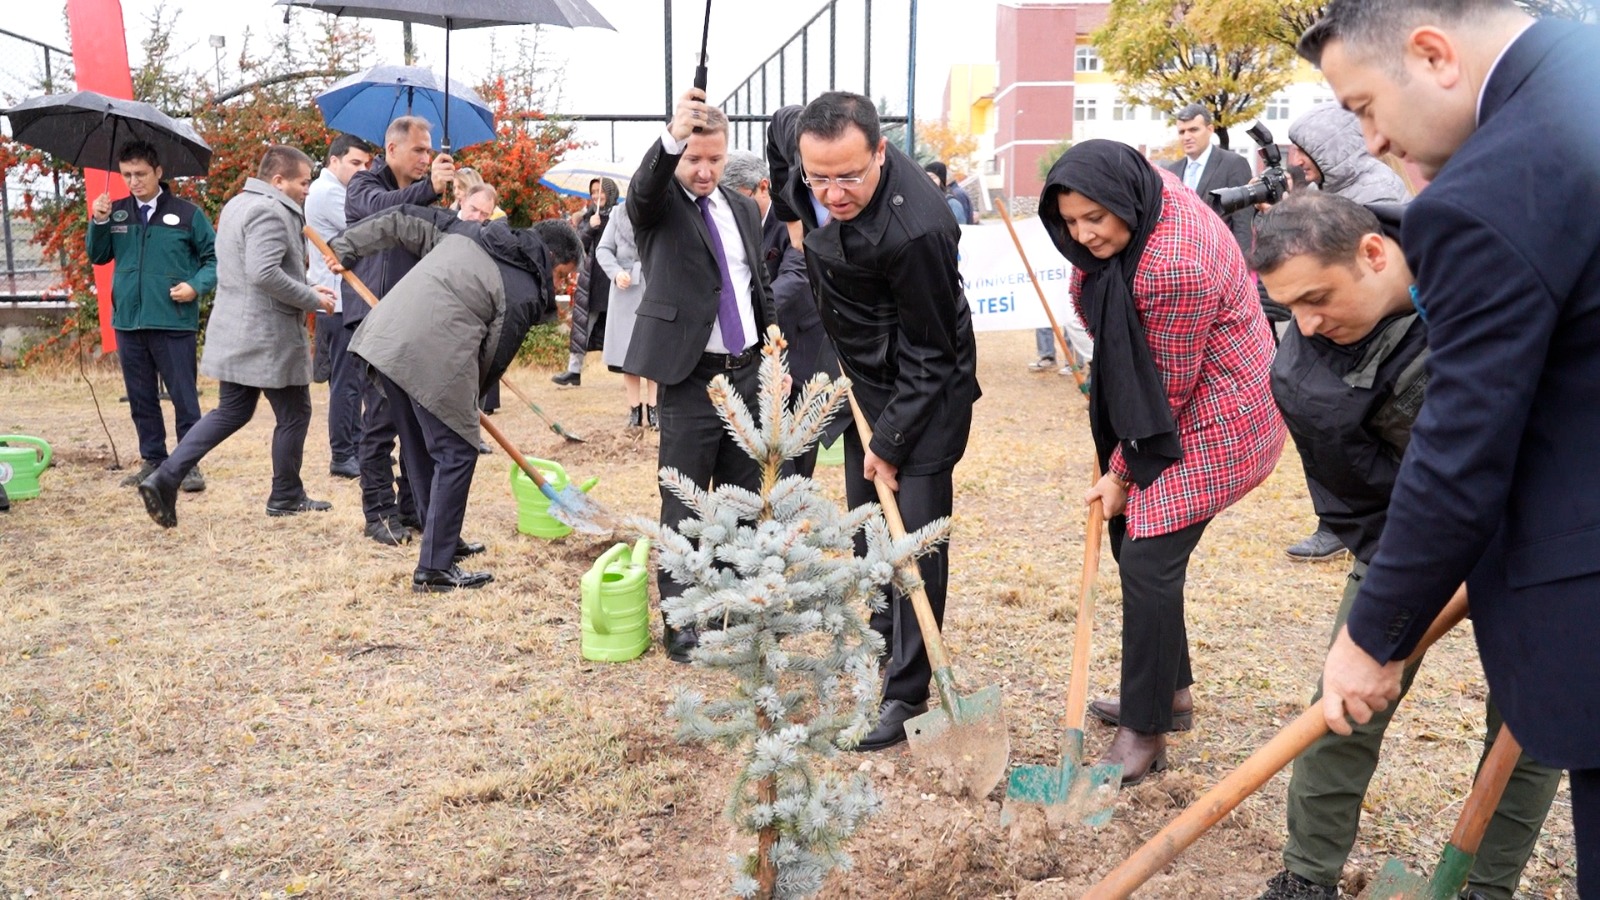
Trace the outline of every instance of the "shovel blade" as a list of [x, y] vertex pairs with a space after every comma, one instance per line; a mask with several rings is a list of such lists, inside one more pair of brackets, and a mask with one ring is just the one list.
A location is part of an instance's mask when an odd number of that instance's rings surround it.
[[1021, 765], [1011, 771], [1001, 815], [1001, 824], [1008, 827], [1029, 807], [1041, 809], [1049, 822], [1076, 821], [1092, 827], [1100, 827], [1108, 823], [1113, 814], [1121, 782], [1122, 768], [1119, 764], [1086, 765], [1082, 763], [1083, 731], [1070, 728], [1064, 737], [1061, 766]]
[[1453, 845], [1447, 845], [1439, 863], [1430, 878], [1408, 871], [1401, 861], [1393, 859], [1387, 861], [1370, 886], [1365, 896], [1378, 900], [1452, 900], [1466, 884], [1474, 858], [1472, 854], [1464, 853]]
[[599, 505], [584, 493], [569, 486], [555, 494], [547, 510], [553, 518], [578, 532], [594, 535], [603, 535], [611, 533], [613, 529], [602, 524], [602, 520], [610, 518]]
[[907, 720], [905, 726], [911, 752], [949, 778], [959, 794], [976, 798], [986, 797], [1003, 780], [1009, 761], [1009, 736], [1004, 717], [1001, 693], [998, 687], [990, 686], [968, 695], [949, 695], [953, 702]]

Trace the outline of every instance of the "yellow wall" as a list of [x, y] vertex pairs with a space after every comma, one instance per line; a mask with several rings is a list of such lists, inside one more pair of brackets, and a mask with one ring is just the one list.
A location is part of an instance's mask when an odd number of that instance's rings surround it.
[[954, 132], [981, 136], [989, 130], [993, 104], [988, 98], [996, 91], [998, 79], [997, 65], [992, 64], [960, 64], [951, 66], [948, 85], [949, 97], [949, 125]]

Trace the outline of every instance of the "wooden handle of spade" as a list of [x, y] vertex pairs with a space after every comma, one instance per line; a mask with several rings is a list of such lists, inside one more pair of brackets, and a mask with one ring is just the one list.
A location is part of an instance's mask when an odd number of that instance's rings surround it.
[[1054, 316], [1035, 271], [1027, 257], [1005, 202], [997, 200], [996, 205], [1046, 314], [1056, 338], [1062, 348], [1065, 360], [1070, 363], [1074, 378], [1079, 388], [1083, 389], [1086, 379], [1079, 362], [1061, 327]]
[[[1082, 900], [1124, 900], [1169, 863], [1203, 834], [1329, 730], [1319, 703], [1314, 704], [1130, 856], [1083, 896]], [[1467, 612], [1467, 596], [1463, 585], [1439, 614], [1407, 662], [1416, 661], [1436, 641], [1464, 618]]]
[[1475, 855], [1488, 824], [1499, 803], [1511, 775], [1521, 755], [1521, 745], [1503, 724], [1476, 778], [1449, 842], [1465, 854]]
[[[922, 584], [921, 576], [914, 561], [904, 563], [901, 569], [915, 585], [910, 597], [928, 655], [930, 666], [934, 671], [949, 668], [949, 658], [943, 645], [941, 632]], [[907, 533], [894, 492], [884, 481], [874, 478], [874, 485], [878, 493], [881, 509], [891, 534], [896, 540], [905, 537]], [[872, 431], [851, 390], [847, 389], [847, 397], [864, 448], [871, 444]]]
[[1067, 726], [1081, 731], [1085, 725], [1087, 701], [1087, 680], [1093, 628], [1093, 590], [1097, 578], [1104, 518], [1102, 504], [1098, 499], [1089, 505], [1086, 534], [1084, 559], [1075, 627], [1075, 637], [1067, 704]]

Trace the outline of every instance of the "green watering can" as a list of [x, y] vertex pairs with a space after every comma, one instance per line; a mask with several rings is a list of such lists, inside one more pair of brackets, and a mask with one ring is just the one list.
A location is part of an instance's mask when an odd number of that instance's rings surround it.
[[618, 543], [600, 557], [581, 579], [581, 651], [583, 659], [608, 662], [624, 662], [642, 655], [650, 644], [648, 581], [649, 540], [642, 538], [630, 549], [626, 543]]
[[831, 443], [819, 446], [817, 458], [817, 464], [823, 466], [844, 464], [844, 450], [842, 434]]
[[[514, 461], [510, 467], [510, 483], [518, 508], [518, 532], [545, 539], [560, 539], [570, 534], [572, 529], [554, 518], [549, 512], [550, 500]], [[537, 469], [558, 495], [572, 483], [563, 467], [554, 461], [528, 457], [528, 462]], [[577, 486], [580, 491], [587, 493], [598, 483], [598, 477], [593, 477]]]
[[36, 498], [40, 492], [39, 476], [49, 466], [53, 454], [50, 445], [40, 438], [21, 435], [0, 436], [0, 483], [9, 499], [18, 500]]

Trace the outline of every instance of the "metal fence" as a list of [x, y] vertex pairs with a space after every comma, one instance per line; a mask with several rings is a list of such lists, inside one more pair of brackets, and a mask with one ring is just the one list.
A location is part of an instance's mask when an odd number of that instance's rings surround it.
[[[43, 252], [33, 241], [33, 223], [24, 215], [29, 199], [54, 195], [58, 188], [49, 180], [25, 185], [16, 173], [8, 173], [0, 195], [0, 299], [13, 300], [42, 299], [60, 295], [57, 289], [59, 261], [46, 260]], [[72, 90], [74, 86], [70, 53], [64, 49], [0, 28], [0, 106], [8, 106], [26, 97]]]

